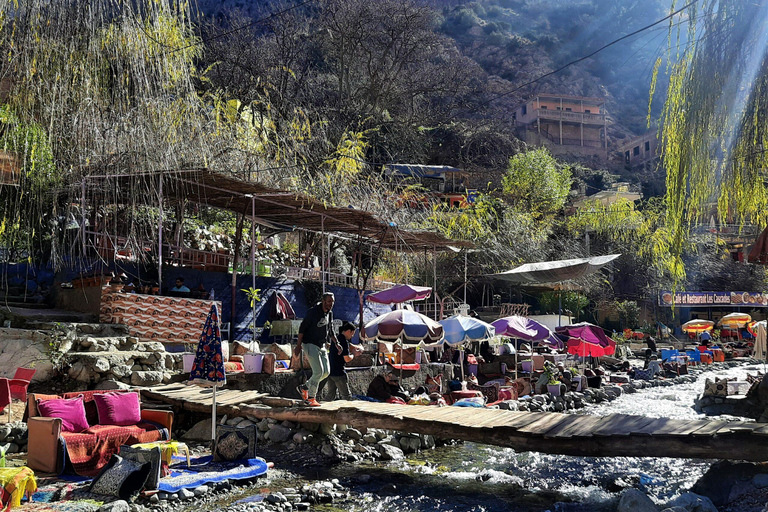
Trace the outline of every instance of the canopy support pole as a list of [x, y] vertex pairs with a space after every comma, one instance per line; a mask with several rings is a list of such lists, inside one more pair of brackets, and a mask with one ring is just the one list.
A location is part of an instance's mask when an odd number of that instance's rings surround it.
[[[251, 196], [251, 264], [252, 292], [255, 290], [256, 281], [255, 256], [255, 196]], [[255, 301], [251, 297], [252, 305], [252, 326], [253, 338], [252, 343], [256, 343], [256, 306]], [[234, 330], [234, 324], [229, 329]], [[233, 337], [230, 333], [229, 338]]]
[[561, 287], [558, 291], [559, 308], [558, 311], [558, 327], [562, 326], [561, 322], [562, 308], [562, 289]]
[[84, 179], [81, 185], [81, 231], [83, 261], [85, 262], [86, 256], [86, 184]]
[[162, 286], [163, 280], [162, 276], [163, 258], [163, 214], [164, 216], [163, 207], [163, 180], [161, 175], [158, 191], [159, 189], [159, 208], [158, 231], [158, 280], [159, 294], [162, 294]]
[[433, 244], [433, 292], [435, 313], [434, 314], [434, 318], [437, 322], [440, 319], [438, 314], [437, 307], [437, 291], [436, 286], [437, 282], [436, 265], [436, 248]]
[[468, 249], [464, 254], [464, 286], [463, 303], [467, 305], [467, 276], [468, 254]]
[[321, 221], [321, 273], [322, 289], [323, 295], [326, 291], [325, 284], [325, 244], [324, 240], [325, 236], [324, 225], [324, 220], [325, 216], [321, 216]]

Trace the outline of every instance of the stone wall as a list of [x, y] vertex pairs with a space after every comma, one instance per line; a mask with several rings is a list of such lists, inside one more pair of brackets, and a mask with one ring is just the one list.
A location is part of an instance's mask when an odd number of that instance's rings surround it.
[[49, 380], [53, 375], [53, 366], [50, 355], [50, 345], [53, 339], [49, 331], [9, 328], [0, 328], [0, 377], [11, 378], [18, 367], [34, 368], [36, 372], [32, 382], [41, 382]]

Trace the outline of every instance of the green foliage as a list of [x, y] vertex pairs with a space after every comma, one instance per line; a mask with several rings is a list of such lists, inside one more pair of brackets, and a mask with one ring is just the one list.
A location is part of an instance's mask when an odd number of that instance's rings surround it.
[[261, 289], [254, 288], [250, 287], [246, 289], [242, 289], [239, 291], [245, 292], [250, 302], [251, 308], [254, 308], [257, 302], [261, 301], [260, 294]]
[[555, 159], [546, 148], [540, 148], [515, 155], [510, 158], [508, 168], [502, 182], [503, 192], [509, 196], [512, 203], [536, 216], [551, 214], [561, 210], [567, 199], [571, 184], [571, 173], [569, 168]]
[[589, 299], [581, 293], [573, 291], [551, 291], [542, 293], [540, 299], [540, 303], [544, 310], [558, 312], [560, 305], [560, 298], [562, 295], [562, 312], [569, 311], [577, 318], [589, 304]]
[[636, 328], [639, 324], [639, 318], [641, 310], [636, 301], [626, 300], [617, 300], [614, 304], [615, 309], [618, 314], [622, 328]]

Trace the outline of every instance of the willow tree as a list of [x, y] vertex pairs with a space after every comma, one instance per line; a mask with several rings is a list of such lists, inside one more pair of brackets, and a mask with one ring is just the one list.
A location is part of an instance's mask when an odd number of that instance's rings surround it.
[[768, 62], [766, 55], [768, 24], [768, 2], [761, 0], [746, 2], [742, 0], [701, 0], [693, 3], [682, 13], [688, 17], [687, 25], [672, 23], [670, 42], [671, 75], [662, 116], [662, 159], [666, 171], [668, 212], [666, 222], [672, 265], [678, 268], [682, 267], [682, 255], [691, 226], [707, 216], [708, 207], [715, 204], [721, 221], [765, 225], [768, 218], [765, 168], [768, 164], [766, 152], [768, 132]]

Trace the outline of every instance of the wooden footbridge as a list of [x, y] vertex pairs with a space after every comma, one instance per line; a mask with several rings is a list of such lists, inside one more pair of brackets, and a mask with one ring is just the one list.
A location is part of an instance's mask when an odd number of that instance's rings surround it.
[[[253, 391], [225, 390], [217, 392], [218, 411], [223, 414], [313, 423], [332, 423], [417, 433], [512, 448], [516, 450], [579, 456], [609, 457], [618, 456], [693, 458], [768, 461], [768, 424], [736, 421], [682, 420], [625, 415], [594, 416], [574, 414], [521, 412], [492, 409], [450, 407], [409, 406], [359, 401], [338, 401], [323, 403], [321, 407], [303, 407], [298, 401], [273, 397]], [[141, 390], [145, 397], [172, 404], [183, 409], [204, 412], [211, 411], [211, 390], [182, 384]]]

